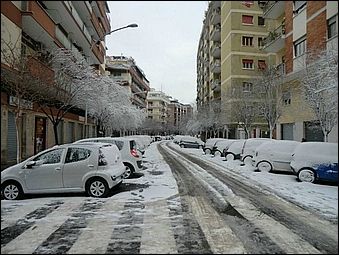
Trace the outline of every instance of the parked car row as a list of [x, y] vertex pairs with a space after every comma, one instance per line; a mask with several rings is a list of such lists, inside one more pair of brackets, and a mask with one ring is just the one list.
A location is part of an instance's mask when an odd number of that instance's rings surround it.
[[122, 183], [123, 179], [130, 178], [135, 173], [140, 172], [143, 168], [142, 156], [143, 152], [151, 142], [151, 138], [146, 136], [129, 136], [125, 137], [103, 137], [82, 139], [70, 144], [57, 145], [51, 148], [45, 150], [31, 157], [20, 163], [4, 169], [1, 173], [1, 194], [4, 199], [13, 200], [20, 199], [26, 194], [43, 194], [73, 192], [86, 192], [89, 196], [96, 197], [106, 197], [110, 189]]
[[264, 138], [234, 139], [211, 138], [206, 140], [206, 145], [203, 149], [206, 154], [223, 157], [228, 161], [235, 160], [240, 160], [242, 165], [249, 164], [253, 166], [255, 171], [282, 172], [294, 173], [297, 177], [299, 181], [313, 183], [317, 181], [321, 181], [338, 182], [338, 143], [316, 142], [304, 142], [285, 140], [280, 140]]

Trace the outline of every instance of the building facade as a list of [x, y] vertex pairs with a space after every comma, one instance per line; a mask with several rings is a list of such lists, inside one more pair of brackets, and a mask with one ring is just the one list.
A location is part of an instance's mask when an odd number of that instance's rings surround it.
[[193, 115], [193, 106], [190, 104], [184, 104], [178, 101], [178, 99], [169, 98], [170, 100], [169, 104], [168, 105], [168, 121], [169, 125], [171, 128], [172, 133], [176, 134], [180, 134], [185, 133], [185, 129], [187, 122]]
[[[98, 40], [111, 31], [108, 6], [106, 1], [1, 1], [1, 47], [2, 51], [1, 58], [1, 73], [15, 73], [19, 70], [3, 58], [5, 50], [10, 50], [9, 45], [17, 45], [15, 51], [19, 56], [31, 52], [48, 53], [57, 48], [66, 48], [76, 58], [82, 58], [88, 66], [95, 66], [98, 74], [105, 74], [105, 60], [106, 50], [104, 41]], [[20, 157], [24, 159], [55, 144], [53, 126], [50, 121], [34, 102], [22, 100], [18, 102], [18, 98], [3, 91], [3, 82], [2, 78], [1, 103], [1, 164], [4, 165], [17, 160], [17, 136], [16, 123], [21, 126], [22, 133], [19, 137], [22, 145]], [[86, 111], [79, 109], [68, 112], [58, 126], [58, 132], [59, 142], [66, 143], [95, 134], [95, 127], [91, 121], [84, 117]], [[18, 103], [24, 104], [23, 110], [18, 114], [19, 118], [14, 117]], [[40, 59], [36, 58], [37, 63], [41, 64]]]
[[[262, 50], [263, 44], [263, 40], [267, 33], [269, 25], [267, 21], [263, 19], [263, 11], [257, 1], [211, 1], [207, 10], [199, 43], [197, 58], [197, 108], [209, 108], [213, 113], [213, 109], [221, 109], [220, 117], [225, 126], [218, 126], [220, 135], [229, 138], [246, 138], [240, 122], [232, 112], [233, 103], [235, 99], [230, 90], [238, 89], [251, 91], [253, 77], [255, 77], [260, 69], [264, 68], [268, 65], [272, 65], [275, 61], [275, 54], [268, 54]], [[250, 132], [250, 137], [265, 137], [268, 130], [263, 119], [258, 119], [252, 123], [252, 129]], [[224, 132], [226, 125], [228, 132]]]
[[[197, 53], [197, 110], [218, 105], [221, 110], [221, 119], [228, 132], [219, 132], [226, 138], [244, 138], [244, 133], [239, 121], [235, 118], [237, 109], [232, 106], [238, 101], [231, 92], [239, 88], [243, 93], [253, 91], [253, 84], [259, 73], [269, 67], [274, 69], [281, 82], [281, 88], [279, 98], [285, 102], [283, 111], [274, 130], [273, 138], [293, 140], [300, 140], [304, 137], [308, 140], [321, 141], [323, 137], [319, 128], [310, 127], [308, 123], [315, 123], [316, 117], [307, 111], [295, 114], [302, 103], [300, 99], [300, 90], [296, 89], [291, 90], [292, 85], [298, 87], [297, 76], [304, 65], [302, 61], [304, 53], [314, 48], [326, 49], [338, 43], [337, 33], [338, 27], [338, 3], [330, 1], [210, 1], [204, 20]], [[252, 124], [251, 137], [267, 137], [268, 131], [268, 124], [258, 113], [258, 117]], [[337, 142], [337, 126], [329, 135], [329, 141]]]
[[[302, 137], [309, 141], [324, 141], [324, 136], [320, 127], [312, 125], [317, 121], [315, 114], [306, 110], [300, 111], [300, 107], [303, 103], [300, 99], [300, 90], [298, 90], [298, 78], [306, 65], [306, 60], [305, 55], [315, 49], [322, 50], [333, 48], [338, 48], [338, 3], [331, 1], [268, 1], [264, 8], [264, 18], [274, 21], [275, 26], [270, 28], [270, 34], [276, 35], [270, 39], [268, 36], [263, 50], [269, 53], [274, 53], [277, 55], [276, 62], [277, 66], [282, 66], [282, 70], [284, 75], [284, 86], [288, 88], [293, 84], [297, 88], [286, 92], [282, 91], [284, 99], [287, 103], [283, 113], [279, 120], [277, 127], [277, 138], [301, 141]], [[329, 136], [329, 142], [338, 142], [338, 127], [336, 125]]]
[[133, 104], [142, 109], [146, 109], [147, 106], [146, 101], [148, 91], [150, 91], [149, 82], [146, 77], [145, 73], [143, 72], [141, 68], [136, 65], [135, 61], [132, 57], [120, 56], [106, 56], [106, 72], [108, 76], [112, 78], [114, 82], [124, 87], [128, 91], [131, 96], [132, 105]]
[[149, 120], [153, 120], [161, 124], [162, 135], [179, 134], [186, 132], [185, 127], [188, 120], [192, 117], [193, 111], [193, 106], [190, 104], [184, 104], [173, 98], [162, 91], [158, 91], [153, 88], [152, 87], [147, 96], [147, 115]]

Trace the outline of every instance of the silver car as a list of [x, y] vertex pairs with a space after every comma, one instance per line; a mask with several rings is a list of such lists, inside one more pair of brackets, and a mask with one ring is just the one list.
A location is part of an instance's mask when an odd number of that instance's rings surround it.
[[120, 184], [123, 180], [125, 171], [125, 167], [122, 161], [121, 154], [117, 146], [110, 144], [92, 144], [68, 144], [58, 145], [43, 151], [33, 156], [22, 162], [12, 166], [6, 169], [1, 172], [1, 194], [4, 199], [11, 200], [21, 199], [26, 194], [60, 193], [79, 192], [86, 192], [93, 197], [106, 197], [110, 189]]
[[120, 151], [122, 156], [123, 164], [125, 165], [126, 169], [124, 178], [127, 179], [132, 177], [134, 173], [138, 173], [143, 170], [143, 164], [142, 157], [141, 153], [139, 154], [137, 149], [138, 147], [136, 142], [134, 138], [128, 137], [98, 137], [96, 138], [87, 138], [75, 141], [74, 144], [89, 142], [111, 143], [117, 145]]

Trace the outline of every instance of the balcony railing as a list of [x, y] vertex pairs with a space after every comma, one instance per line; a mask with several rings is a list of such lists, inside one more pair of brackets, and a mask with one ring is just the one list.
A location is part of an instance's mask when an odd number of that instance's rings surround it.
[[212, 90], [216, 89], [221, 86], [221, 83], [219, 79], [215, 79], [212, 84], [211, 89], [212, 87]]
[[[271, 52], [276, 52], [283, 48], [285, 45], [285, 26], [286, 25], [282, 24], [280, 26], [273, 30], [269, 32], [268, 36], [265, 38], [263, 40], [264, 45], [263, 50], [265, 50]], [[272, 49], [267, 49], [270, 47]]]
[[210, 39], [213, 41], [220, 41], [221, 39], [221, 28], [220, 24], [218, 24], [214, 26], [210, 33]]
[[263, 18], [268, 19], [277, 19], [281, 14], [285, 12], [285, 9], [286, 1], [267, 1], [267, 2], [263, 8]]
[[221, 55], [221, 44], [218, 42], [217, 42], [213, 44], [211, 51], [212, 56], [215, 57], [220, 57]]

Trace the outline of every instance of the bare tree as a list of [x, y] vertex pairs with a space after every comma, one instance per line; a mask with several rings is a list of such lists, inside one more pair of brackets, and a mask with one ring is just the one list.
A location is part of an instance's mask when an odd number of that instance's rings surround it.
[[311, 108], [316, 117], [316, 121], [320, 126], [324, 136], [324, 141], [328, 143], [328, 136], [331, 132], [334, 126], [338, 124], [338, 47], [334, 47], [329, 49], [321, 51], [314, 50], [307, 55], [306, 66], [302, 75], [299, 80], [301, 85], [301, 95], [304, 100], [304, 107]]
[[229, 93], [231, 98], [230, 103], [232, 106], [232, 111], [226, 112], [225, 115], [233, 115], [227, 118], [231, 118], [238, 123], [238, 125], [244, 129], [246, 139], [251, 137], [252, 124], [258, 117], [258, 112], [256, 108], [257, 107], [256, 103], [257, 99], [256, 94], [254, 91], [255, 89], [252, 83], [246, 82], [245, 84], [246, 86], [241, 85], [233, 87]]
[[257, 107], [259, 114], [263, 116], [267, 123], [269, 128], [270, 137], [272, 140], [274, 130], [283, 112], [284, 107], [286, 106], [284, 101], [283, 94], [290, 90], [287, 86], [283, 88], [283, 76], [280, 67], [282, 66], [270, 66], [265, 69], [261, 70], [261, 72], [254, 81], [256, 102]]

